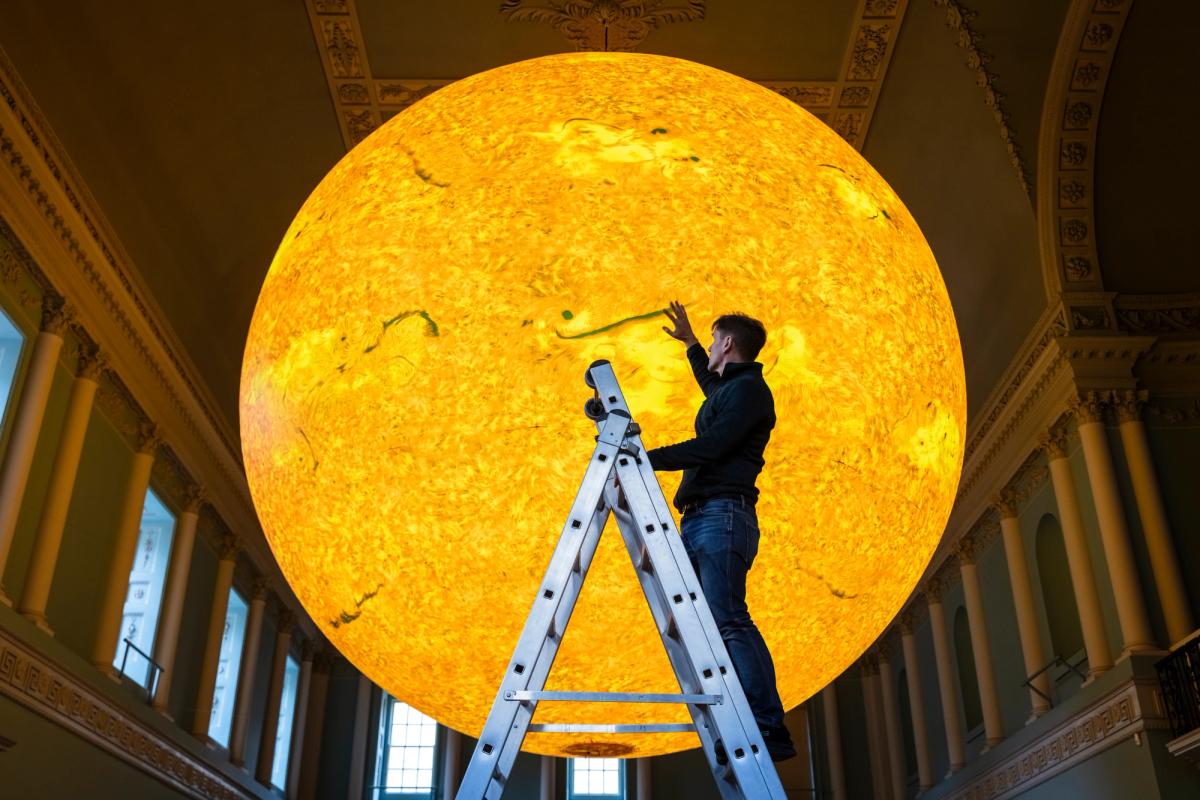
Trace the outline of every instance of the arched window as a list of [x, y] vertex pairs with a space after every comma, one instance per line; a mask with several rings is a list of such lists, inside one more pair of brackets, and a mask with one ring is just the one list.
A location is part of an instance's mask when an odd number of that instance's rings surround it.
[[1071, 577], [1060, 523], [1053, 514], [1045, 514], [1038, 523], [1035, 546], [1039, 578], [1053, 652], [1068, 659], [1083, 648], [1083, 637], [1073, 591]]
[[901, 717], [901, 731], [904, 749], [906, 775], [913, 776], [918, 772], [916, 758], [913, 731], [911, 702], [907, 682], [906, 670], [901, 669], [897, 678], [897, 693]]
[[8, 415], [13, 386], [24, 343], [25, 337], [4, 312], [0, 309], [0, 430]]
[[968, 731], [982, 724], [982, 712], [968, 618], [965, 608], [960, 606], [955, 613], [953, 626], [956, 656], [964, 712]]

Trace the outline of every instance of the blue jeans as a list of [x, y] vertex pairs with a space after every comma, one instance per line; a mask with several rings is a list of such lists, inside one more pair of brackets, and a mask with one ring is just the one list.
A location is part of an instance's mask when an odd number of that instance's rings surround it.
[[784, 710], [777, 690], [774, 666], [766, 644], [750, 616], [745, 600], [747, 574], [758, 551], [759, 529], [754, 507], [739, 500], [713, 499], [683, 516], [680, 526], [681, 537], [757, 723], [764, 730], [782, 727], [784, 723]]

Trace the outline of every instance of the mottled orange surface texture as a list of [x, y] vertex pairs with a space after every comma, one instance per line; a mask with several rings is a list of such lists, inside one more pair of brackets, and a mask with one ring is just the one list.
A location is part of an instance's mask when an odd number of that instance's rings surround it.
[[[898, 610], [931, 556], [949, 513], [962, 461], [965, 414], [964, 372], [954, 317], [937, 265], [917, 225], [894, 192], [858, 153], [801, 107], [749, 81], [694, 63], [652, 55], [587, 53], [554, 56], [513, 64], [458, 81], [405, 110], [348, 154], [315, 189], [287, 231], [265, 281], [249, 333], [241, 384], [241, 431], [250, 487], [270, 545], [294, 591], [332, 642], [374, 682], [453, 729], [479, 733], [592, 450], [594, 426], [582, 413], [585, 367], [597, 357], [611, 359], [649, 447], [688, 438], [700, 396], [679, 344], [663, 334], [661, 309], [674, 297], [685, 303], [705, 344], [711, 319], [740, 309], [764, 320], [770, 337], [761, 357], [779, 416], [760, 481], [762, 543], [749, 583], [749, 605], [774, 654], [784, 706], [799, 704], [851, 664]], [[678, 689], [615, 527], [606, 532], [548, 685], [556, 689], [664, 692]], [[654, 755], [697, 746], [694, 734], [591, 735], [531, 734], [525, 749], [544, 754]], [[681, 707], [542, 705], [535, 721], [634, 722], [687, 720]], [[679, 475], [663, 473], [664, 490], [672, 496]]]

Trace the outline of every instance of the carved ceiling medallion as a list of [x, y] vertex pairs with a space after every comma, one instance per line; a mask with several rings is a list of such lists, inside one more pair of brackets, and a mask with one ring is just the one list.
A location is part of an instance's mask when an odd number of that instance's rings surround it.
[[581, 0], [577, 2], [564, 2], [560, 0], [545, 0], [544, 6], [527, 5], [526, 0], [503, 0], [500, 11], [508, 20], [547, 23], [564, 35], [580, 51], [633, 51], [651, 31], [664, 24], [703, 20], [707, 0], [687, 0], [671, 3], [666, 0]]

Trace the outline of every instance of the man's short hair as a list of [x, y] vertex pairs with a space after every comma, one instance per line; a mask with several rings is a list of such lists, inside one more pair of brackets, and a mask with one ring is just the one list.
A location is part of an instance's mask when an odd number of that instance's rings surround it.
[[739, 354], [752, 361], [756, 359], [766, 341], [767, 335], [765, 327], [762, 322], [747, 315], [739, 313], [724, 314], [717, 318], [712, 325], [712, 330], [720, 329], [724, 333], [730, 335]]

